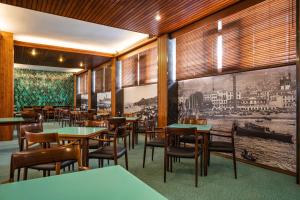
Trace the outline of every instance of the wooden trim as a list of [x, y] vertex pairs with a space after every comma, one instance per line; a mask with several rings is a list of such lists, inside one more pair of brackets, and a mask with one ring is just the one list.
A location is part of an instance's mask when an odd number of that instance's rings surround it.
[[[114, 55], [120, 59], [124, 59], [123, 56], [127, 54], [135, 54], [137, 53], [132, 53], [132, 52], [137, 50], [141, 48], [143, 48], [152, 43], [156, 43], [157, 39], [157, 37], [152, 37], [154, 38], [147, 39], [137, 43], [138, 44], [135, 44], [128, 48], [116, 54], [117, 55]], [[149, 48], [151, 48], [150, 46]], [[146, 50], [145, 48], [144, 50]]]
[[80, 71], [75, 73], [74, 74], [78, 76], [79, 75], [84, 73], [88, 71], [87, 69], [84, 69]]
[[219, 11], [206, 17], [194, 22], [175, 31], [171, 33], [171, 37], [174, 38], [179, 36], [185, 33], [189, 32], [206, 24], [216, 21], [220, 19], [228, 16], [238, 12], [247, 8], [255, 5], [264, 1], [265, 0], [243, 0], [245, 1], [240, 1], [234, 4], [233, 5]]
[[57, 51], [69, 52], [74, 53], [85, 54], [99, 56], [106, 57], [110, 57], [110, 58], [114, 57], [114, 54], [107, 53], [101, 52], [92, 51], [88, 50], [79, 49], [64, 47], [55, 46], [51, 45], [40, 44], [25, 42], [14, 40], [14, 45], [18, 46], [22, 46], [26, 47], [35, 48], [47, 49]]
[[77, 75], [74, 74], [73, 76], [74, 82], [74, 96], [73, 105], [74, 109], [76, 109], [77, 101], [77, 97], [76, 99], [77, 95]]
[[87, 81], [87, 85], [88, 101], [88, 109], [92, 109], [92, 71], [90, 68], [88, 71]]
[[97, 71], [99, 69], [103, 67], [112, 63], [112, 61], [108, 61], [108, 62], [103, 63], [98, 66], [93, 68], [93, 70]]
[[[273, 167], [265, 165], [258, 163], [253, 162], [245, 160], [245, 159], [236, 158], [237, 161], [248, 164], [258, 167], [259, 167], [270, 170], [280, 173], [282, 173], [292, 176], [296, 176], [296, 173], [286, 170], [281, 169], [276, 167]], [[212, 154], [228, 159], [232, 159], [233, 158], [229, 155], [224, 154], [215, 152], [212, 152]]]
[[116, 74], [117, 76], [116, 71], [116, 58], [114, 58], [112, 59], [111, 76], [111, 110], [112, 116], [116, 116], [117, 112], [116, 114], [117, 110], [116, 112], [117, 107], [116, 102], [117, 102], [116, 99], [116, 81], [117, 79]]
[[297, 96], [296, 100], [297, 106], [297, 111], [296, 116], [297, 114], [296, 120], [297, 118], [296, 135], [296, 163], [297, 175], [296, 180], [297, 184], [300, 184], [300, 118], [299, 120], [300, 114], [300, 0], [296, 0], [296, 74], [297, 92]]
[[158, 101], [158, 127], [163, 127], [167, 126], [167, 122], [168, 118], [167, 114], [168, 112], [168, 38], [169, 40], [168, 35], [164, 35], [158, 38], [158, 80], [157, 87], [158, 95], [157, 93]]
[[118, 57], [119, 60], [123, 60], [134, 55], [138, 55], [137, 54], [147, 50], [151, 48], [157, 47], [157, 41], [153, 41], [155, 42], [152, 42], [141, 47], [126, 54], [121, 55], [123, 56]]

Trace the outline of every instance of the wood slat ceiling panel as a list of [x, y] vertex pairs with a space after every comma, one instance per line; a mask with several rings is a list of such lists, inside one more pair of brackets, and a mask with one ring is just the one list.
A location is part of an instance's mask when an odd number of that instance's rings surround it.
[[[15, 63], [32, 65], [47, 66], [56, 67], [79, 68], [80, 68], [80, 62], [83, 62], [84, 66], [88, 67], [86, 68], [91, 68], [96, 67], [110, 60], [110, 58], [98, 56], [83, 54], [66, 52], [50, 50], [46, 49], [35, 48], [36, 52], [36, 54], [34, 57], [31, 53], [33, 48], [18, 46], [15, 45], [14, 50], [14, 59]], [[59, 62], [59, 57], [63, 57], [63, 62]]]
[[[239, 1], [240, 0], [158, 0], [105, 0], [90, 0], [88, 1], [78, 0], [0, 0], [0, 3], [4, 3], [25, 8], [67, 17], [114, 27], [153, 35], [157, 35], [174, 31], [177, 29], [216, 12], [229, 6]], [[160, 22], [157, 22], [154, 18], [158, 11], [162, 18]]]

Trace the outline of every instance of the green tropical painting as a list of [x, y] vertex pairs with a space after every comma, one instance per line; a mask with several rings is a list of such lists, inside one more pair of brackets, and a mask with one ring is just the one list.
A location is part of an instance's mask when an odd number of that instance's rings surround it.
[[26, 69], [14, 69], [14, 96], [15, 106], [16, 110], [20, 110], [23, 106], [42, 106], [46, 105], [61, 106], [72, 106], [73, 104], [74, 89], [73, 74], [71, 73], [61, 72], [45, 71]]

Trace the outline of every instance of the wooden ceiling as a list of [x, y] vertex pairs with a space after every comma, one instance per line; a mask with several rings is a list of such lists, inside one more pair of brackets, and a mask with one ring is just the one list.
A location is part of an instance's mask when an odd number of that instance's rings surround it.
[[[240, 0], [109, 0], [91, 0], [87, 1], [79, 0], [0, 0], [0, 3], [4, 3], [25, 8], [67, 17], [114, 27], [154, 35], [158, 35], [172, 32], [193, 22], [205, 17], [229, 6], [239, 1]], [[158, 12], [162, 18], [159, 22], [155, 20], [155, 16]]]
[[[83, 54], [66, 52], [60, 51], [56, 51], [47, 49], [35, 48], [14, 45], [14, 63], [25, 64], [43, 66], [59, 67], [70, 68], [86, 68], [84, 67], [91, 68], [96, 67], [103, 63], [108, 62], [110, 58], [98, 56]], [[35, 49], [36, 54], [34, 57], [32, 54], [32, 49]], [[81, 61], [84, 66], [80, 67]], [[59, 58], [62, 58], [62, 62], [60, 62]]]

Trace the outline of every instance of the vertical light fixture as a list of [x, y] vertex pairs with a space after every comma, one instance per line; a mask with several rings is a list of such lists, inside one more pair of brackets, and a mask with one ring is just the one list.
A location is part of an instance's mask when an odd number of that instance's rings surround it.
[[220, 19], [218, 22], [218, 32], [219, 34], [217, 38], [217, 66], [218, 72], [222, 72], [223, 58], [223, 40], [221, 32], [222, 30], [222, 22]]
[[138, 54], [138, 58], [137, 69], [137, 80], [138, 84], [137, 82], [138, 86], [140, 83], [140, 61], [139, 63], [140, 59], [140, 54]]
[[93, 85], [92, 84], [92, 89], [93, 93], [95, 93], [96, 79], [96, 72], [94, 69], [92, 72], [92, 81], [93, 79], [92, 83]]

